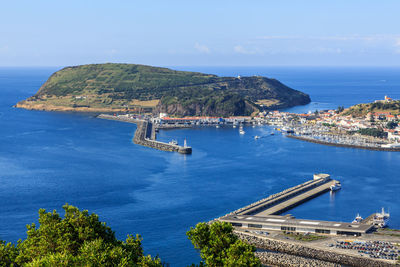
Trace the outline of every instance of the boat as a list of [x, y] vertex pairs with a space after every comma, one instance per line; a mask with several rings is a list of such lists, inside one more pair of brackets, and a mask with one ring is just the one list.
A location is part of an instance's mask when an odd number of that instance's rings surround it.
[[271, 132], [270, 135], [275, 135], [275, 133], [273, 132]]
[[220, 128], [220, 127], [217, 123], [216, 128]]
[[351, 222], [354, 223], [361, 223], [363, 219], [358, 213], [357, 215], [353, 221]]
[[243, 125], [240, 125], [239, 130], [240, 135], [241, 134], [245, 134], [245, 131], [243, 129]]
[[335, 184], [331, 185], [330, 188], [331, 191], [336, 191], [340, 189], [341, 189], [341, 185], [340, 182], [335, 182]]
[[383, 228], [387, 226], [390, 216], [390, 214], [389, 213], [384, 211], [384, 209], [383, 207], [381, 213], [376, 213], [373, 218], [373, 224], [378, 227], [381, 228]]
[[177, 141], [173, 139], [174, 140], [172, 140], [168, 143], [171, 145], [178, 145], [178, 142]]
[[236, 128], [236, 126], [237, 125], [233, 124], [233, 128]]
[[255, 140], [256, 138], [256, 140], [260, 138], [260, 137], [256, 135], [254, 138]]

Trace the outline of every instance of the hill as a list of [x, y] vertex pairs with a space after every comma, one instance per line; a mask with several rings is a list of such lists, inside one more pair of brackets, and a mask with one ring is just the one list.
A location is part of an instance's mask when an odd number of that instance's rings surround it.
[[342, 112], [342, 115], [351, 115], [357, 117], [363, 117], [367, 115], [368, 113], [383, 112], [389, 112], [393, 115], [399, 115], [400, 113], [400, 102], [398, 99], [397, 101], [393, 101], [387, 102], [383, 101], [371, 103], [363, 104], [358, 104], [350, 107], [346, 109]]
[[288, 87], [276, 80], [258, 76], [248, 77], [221, 77], [214, 75], [195, 72], [177, 71], [165, 68], [131, 64], [92, 64], [64, 68], [52, 74], [35, 95], [18, 103], [15, 107], [44, 110], [77, 111], [95, 111], [102, 112], [146, 110], [156, 113], [161, 112], [176, 115], [202, 115], [215, 116], [248, 115], [262, 108], [282, 108], [306, 104], [311, 101], [308, 95]]

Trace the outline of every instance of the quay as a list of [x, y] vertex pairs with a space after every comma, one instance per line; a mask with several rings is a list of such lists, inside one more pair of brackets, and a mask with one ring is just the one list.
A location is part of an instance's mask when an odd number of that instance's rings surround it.
[[330, 190], [330, 186], [338, 182], [339, 181], [332, 180], [329, 175], [325, 174], [315, 174], [313, 180], [304, 183], [294, 187], [288, 189], [271, 197], [261, 200], [239, 212], [238, 215], [254, 215], [256, 214], [261, 216], [268, 215], [274, 215], [279, 214], [298, 205], [323, 193]]
[[134, 123], [137, 125], [137, 129], [135, 133], [133, 138], [133, 142], [140, 145], [165, 151], [176, 152], [183, 154], [192, 154], [192, 148], [188, 146], [180, 146], [175, 144], [162, 142], [156, 140], [156, 128], [154, 124], [146, 120], [132, 118], [119, 116], [115, 116], [104, 114], [102, 114], [97, 117], [99, 118]]
[[338, 182], [338, 181], [331, 179], [330, 175], [326, 174], [315, 174], [313, 179], [297, 186], [290, 188], [244, 207], [220, 218], [217, 220], [229, 222], [234, 226], [241, 229], [264, 230], [273, 230], [294, 232], [303, 233], [311, 233], [331, 235], [338, 235], [359, 236], [364, 235], [370, 232], [374, 229], [374, 225], [362, 222], [358, 223], [331, 222], [325, 221], [297, 219], [290, 215], [281, 216], [279, 214], [319, 195], [330, 190], [330, 186]]
[[299, 136], [291, 134], [287, 134], [286, 137], [295, 139], [309, 142], [324, 145], [340, 147], [354, 148], [378, 151], [400, 152], [400, 148], [398, 147], [390, 147], [372, 146], [352, 145], [353, 144], [337, 143], [320, 140], [310, 137]]

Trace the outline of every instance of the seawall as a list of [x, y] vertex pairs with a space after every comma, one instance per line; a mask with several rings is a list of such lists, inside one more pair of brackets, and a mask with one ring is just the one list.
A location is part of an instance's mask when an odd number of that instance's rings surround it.
[[305, 137], [299, 136], [289, 135], [285, 135], [289, 138], [291, 138], [309, 142], [316, 143], [318, 144], [331, 146], [342, 147], [353, 148], [370, 150], [379, 151], [383, 151], [400, 152], [400, 148], [392, 148], [374, 147], [362, 146], [345, 144], [335, 143], [323, 141], [312, 138]]
[[137, 128], [132, 141], [136, 144], [165, 151], [176, 152], [183, 154], [192, 154], [192, 147], [185, 147], [177, 145], [161, 142], [156, 140], [156, 135], [155, 126], [151, 123], [145, 120], [134, 119], [127, 117], [118, 117], [110, 115], [102, 114], [97, 117], [99, 118], [113, 120], [122, 121], [136, 124]]
[[152, 135], [153, 129], [153, 125], [150, 123], [146, 121], [140, 121], [136, 123], [137, 125], [137, 129], [134, 136], [133, 141], [136, 144], [157, 149], [160, 150], [174, 152], [178, 152], [182, 154], [191, 154], [192, 152], [192, 148], [190, 147], [185, 147], [166, 143], [157, 141], [151, 138], [156, 136]]

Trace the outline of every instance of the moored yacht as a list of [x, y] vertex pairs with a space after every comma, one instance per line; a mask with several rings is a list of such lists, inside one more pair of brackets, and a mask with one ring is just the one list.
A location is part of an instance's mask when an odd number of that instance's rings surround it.
[[335, 182], [335, 184], [331, 185], [330, 188], [331, 191], [336, 191], [340, 189], [341, 189], [341, 185], [340, 182]]
[[177, 140], [174, 140], [174, 139], [170, 141], [169, 144], [172, 145], [178, 145], [178, 144]]
[[245, 134], [245, 130], [244, 132], [243, 127], [244, 126], [240, 125], [239, 130], [239, 134]]
[[354, 223], [361, 223], [363, 219], [360, 215], [361, 214], [357, 214], [357, 215], [353, 221], [351, 222]]

